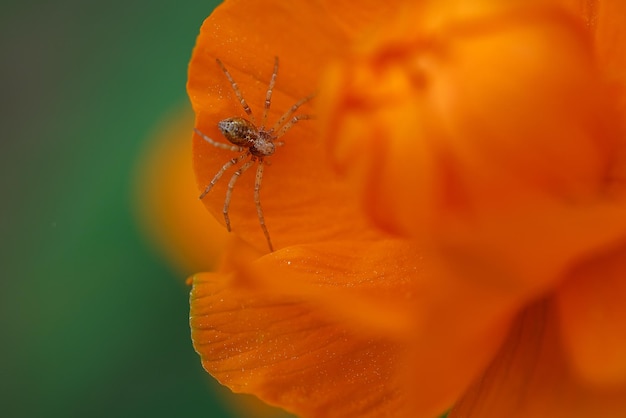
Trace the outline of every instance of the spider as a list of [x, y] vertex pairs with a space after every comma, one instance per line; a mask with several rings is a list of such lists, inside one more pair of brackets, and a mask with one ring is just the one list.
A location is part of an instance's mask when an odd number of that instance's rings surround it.
[[311, 94], [298, 101], [281, 116], [271, 128], [266, 128], [268, 113], [270, 109], [273, 90], [276, 82], [279, 64], [278, 57], [275, 57], [273, 70], [266, 93], [261, 124], [258, 128], [255, 118], [251, 110], [234, 79], [221, 61], [216, 59], [217, 64], [225, 75], [242, 107], [249, 119], [241, 117], [232, 117], [224, 119], [218, 122], [218, 128], [230, 144], [215, 141], [194, 127], [194, 132], [214, 147], [241, 153], [222, 166], [198, 198], [203, 199], [227, 170], [236, 165], [242, 163], [230, 178], [227, 188], [223, 209], [223, 213], [227, 230], [231, 231], [229, 208], [234, 187], [239, 177], [258, 162], [254, 187], [254, 200], [259, 222], [266, 239], [270, 252], [274, 251], [269, 232], [265, 223], [260, 197], [260, 192], [266, 158], [274, 154], [276, 147], [285, 144], [278, 140], [289, 131], [300, 120], [312, 119], [314, 115], [306, 114], [293, 115], [302, 105], [310, 101], [315, 95]]

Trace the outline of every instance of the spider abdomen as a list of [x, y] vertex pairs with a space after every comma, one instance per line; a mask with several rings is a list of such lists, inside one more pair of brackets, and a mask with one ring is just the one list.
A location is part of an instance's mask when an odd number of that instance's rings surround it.
[[259, 140], [259, 133], [254, 124], [246, 119], [239, 117], [230, 118], [224, 119], [218, 122], [218, 128], [229, 142], [242, 147], [250, 148]]

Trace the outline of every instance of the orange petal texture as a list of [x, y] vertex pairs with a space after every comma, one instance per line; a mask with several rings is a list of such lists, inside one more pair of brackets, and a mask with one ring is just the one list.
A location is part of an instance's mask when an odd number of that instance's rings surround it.
[[590, 258], [575, 267], [557, 294], [557, 298], [564, 339], [573, 363], [583, 380], [600, 387], [622, 385], [626, 386], [626, 311], [626, 255], [626, 243]]
[[485, 373], [466, 394], [450, 413], [448, 418], [494, 418], [507, 417], [518, 418], [539, 417], [562, 418], [605, 418], [626, 416], [626, 386], [614, 387], [610, 389], [588, 386], [576, 378], [563, 354], [563, 345], [559, 338], [558, 313], [553, 303], [543, 300], [528, 307], [518, 318], [501, 350]]
[[[254, 393], [270, 403], [281, 405], [304, 416], [361, 416], [365, 413], [357, 409], [361, 404], [350, 395], [353, 383], [362, 384], [370, 373], [411, 380], [409, 387], [420, 387], [420, 392], [410, 394], [416, 411], [409, 416], [434, 416], [446, 409], [462, 392], [489, 361], [504, 337], [509, 318], [524, 301], [519, 295], [491, 280], [468, 282], [469, 270], [464, 276], [407, 240], [388, 240], [370, 241], [341, 241], [290, 247], [256, 259], [251, 249], [246, 257], [239, 253], [227, 264], [236, 274], [212, 273], [211, 279], [234, 292], [231, 296], [215, 295], [211, 298], [198, 298], [202, 284], [196, 280], [192, 294], [192, 337], [206, 369], [223, 383], [236, 390]], [[313, 315], [352, 335], [360, 335], [362, 348], [373, 358], [385, 358], [385, 363], [371, 362], [372, 368], [359, 374], [362, 380], [333, 383], [332, 408], [338, 415], [329, 415], [329, 404], [319, 404], [319, 399], [310, 400], [308, 405], [300, 405], [286, 389], [277, 397], [275, 376], [282, 368], [288, 370], [290, 379], [284, 382], [284, 387], [298, 386], [312, 378], [297, 366], [299, 357], [295, 355], [292, 362], [275, 364], [275, 355], [263, 351], [263, 346], [246, 345], [255, 361], [247, 363], [245, 373], [234, 375], [223, 373], [224, 363], [231, 364], [231, 358], [216, 358], [215, 348], [240, 338], [237, 324], [250, 322], [247, 304], [233, 313], [220, 329], [210, 328], [216, 323], [214, 298], [226, 301], [235, 297], [240, 291], [244, 300], [255, 294], [263, 301], [272, 295], [298, 302]], [[391, 399], [391, 394], [406, 392], [405, 386], [392, 379], [383, 381], [375, 380], [361, 387], [360, 397]], [[272, 333], [284, 335], [313, 333], [311, 323], [297, 320], [285, 320], [272, 327]], [[388, 402], [385, 406], [387, 416], [403, 416], [404, 404]], [[252, 323], [250, 332], [266, 333], [267, 327], [262, 323]], [[379, 353], [381, 345], [368, 343], [372, 339], [385, 342], [385, 347], [393, 347], [394, 351]], [[353, 357], [349, 350], [340, 346], [333, 350], [341, 357]], [[327, 376], [335, 375], [337, 369], [315, 365], [316, 371], [322, 368]], [[255, 376], [255, 385], [250, 386], [250, 376]], [[240, 244], [237, 248], [244, 252], [247, 246]], [[380, 409], [374, 409], [371, 414], [381, 414]], [[271, 367], [272, 373], [259, 372]], [[408, 346], [413, 347], [410, 353], [404, 352]], [[410, 370], [419, 370], [419, 374], [411, 374]]]
[[[254, 260], [267, 251], [259, 228], [252, 196], [253, 178], [242, 177], [236, 188], [230, 212], [234, 234], [243, 241], [230, 249], [220, 273], [196, 277], [192, 294], [191, 320], [194, 344], [202, 357], [205, 368], [231, 389], [255, 394], [265, 400], [307, 416], [396, 416], [402, 407], [398, 393], [400, 386], [392, 383], [400, 346], [386, 338], [360, 337], [302, 301], [302, 297], [276, 296], [259, 297], [241, 284], [238, 276], [227, 273], [247, 260]], [[188, 89], [197, 116], [196, 127], [212, 138], [222, 137], [214, 125], [225, 116], [244, 115], [228, 81], [215, 62], [215, 57], [224, 62], [256, 115], [260, 116], [274, 56], [279, 56], [280, 64], [269, 120], [274, 121], [297, 100], [315, 91], [321, 62], [341, 53], [351, 37], [346, 28], [328, 24], [325, 5], [315, 3], [269, 2], [230, 2], [223, 3], [204, 24], [191, 62]], [[367, 217], [358, 210], [358, 202], [350, 197], [346, 184], [337, 182], [332, 171], [324, 168], [324, 153], [313, 122], [301, 122], [284, 136], [285, 146], [279, 149], [264, 174], [262, 196], [266, 221], [276, 247], [281, 248], [304, 242], [324, 242], [336, 237], [350, 238], [348, 245], [381, 236], [369, 226]], [[194, 140], [194, 164], [200, 190], [210, 182], [214, 174], [233, 155], [217, 150], [197, 136]], [[220, 219], [226, 185], [219, 182], [203, 202]], [[221, 326], [219, 304], [212, 303], [218, 298], [243, 309], [233, 309]], [[275, 256], [283, 251], [259, 259], [272, 261], [269, 272], [283, 261]], [[258, 333], [264, 333], [270, 345], [256, 344]], [[234, 356], [239, 348], [249, 351], [249, 359]], [[311, 267], [325, 263], [319, 258], [306, 260]], [[224, 372], [241, 363], [245, 367], [238, 373]], [[308, 33], [315, 33], [316, 40], [313, 44], [307, 39]], [[284, 304], [294, 306], [285, 311], [278, 308]], [[315, 346], [314, 341], [320, 348], [307, 355]], [[247, 322], [249, 329], [238, 328]], [[254, 266], [255, 272], [264, 266]], [[251, 302], [258, 299], [260, 306]]]
[[[233, 231], [217, 271], [194, 275], [191, 302], [192, 339], [206, 370], [235, 392], [249, 393], [304, 417], [434, 417], [457, 402], [452, 417], [550, 416], [622, 416], [626, 374], [624, 359], [623, 262], [626, 231], [624, 124], [620, 59], [612, 57], [611, 39], [626, 42], [608, 10], [622, 10], [603, 2], [564, 0], [463, 0], [364, 2], [358, 6], [348, 1], [227, 0], [204, 22], [190, 63], [188, 91], [196, 116], [195, 127], [214, 140], [225, 143], [216, 122], [231, 116], [247, 117], [228, 79], [215, 61], [223, 61], [259, 122], [275, 56], [280, 64], [268, 119], [271, 124], [303, 96], [319, 93], [299, 110], [318, 119], [299, 121], [285, 136], [266, 168], [260, 192], [265, 218], [276, 251], [268, 253], [254, 203], [254, 173], [244, 173], [235, 186], [229, 212]], [[199, 192], [236, 153], [220, 149], [194, 134], [193, 162]], [[232, 169], [219, 180], [202, 202], [219, 223]]]
[[[190, 65], [188, 91], [197, 117], [196, 128], [216, 141], [223, 137], [217, 128], [217, 121], [232, 116], [246, 116], [229, 82], [214, 60], [218, 57], [229, 70], [257, 119], [261, 117], [266, 90], [272, 73], [274, 56], [280, 59], [278, 75], [272, 98], [269, 122], [273, 123], [297, 101], [316, 91], [322, 63], [340, 55], [348, 44], [349, 36], [335, 25], [327, 24], [325, 9], [316, 2], [291, 2], [287, 1], [249, 2], [235, 0], [223, 3], [203, 25]], [[350, 233], [360, 236], [369, 236], [365, 216], [360, 216], [344, 185], [337, 182], [330, 170], [324, 170], [324, 150], [315, 129], [316, 121], [302, 121], [281, 138], [285, 143], [270, 160], [263, 177], [261, 197], [266, 222], [275, 246], [279, 248], [305, 242], [327, 240], [338, 235]], [[243, 175], [234, 191], [229, 213], [233, 232], [248, 242], [264, 250], [266, 246], [260, 227], [253, 198], [254, 174]], [[200, 190], [205, 188], [221, 166], [236, 155], [232, 152], [219, 150], [196, 135], [194, 139], [194, 164]], [[230, 171], [203, 200], [209, 210], [220, 220]], [[315, 113], [311, 105], [305, 105], [302, 113]]]
[[306, 416], [344, 417], [348, 416], [371, 417], [397, 416], [405, 397], [401, 396], [400, 385], [394, 383], [394, 369], [389, 365], [395, 362], [401, 347], [383, 338], [369, 338], [365, 335], [352, 333], [320, 315], [301, 299], [258, 291], [243, 291], [232, 284], [230, 279], [218, 274], [207, 273], [195, 276], [191, 316], [194, 346], [202, 355], [204, 367], [215, 377], [236, 392], [252, 393], [269, 402]]
[[378, 43], [373, 43], [328, 76], [327, 125], [329, 151], [338, 173], [348, 173], [365, 207], [380, 227], [398, 235], [431, 240], [450, 256], [474, 259], [476, 263], [501, 264], [503, 281], [541, 291], [550, 286], [573, 258], [623, 235], [626, 230], [623, 199], [616, 201], [607, 195], [608, 181], [618, 147], [614, 120], [607, 120], [613, 102], [605, 98], [606, 87], [594, 65], [592, 45], [581, 22], [559, 9], [512, 1], [505, 7], [499, 3], [491, 9], [452, 7], [460, 2], [443, 2], [426, 12], [419, 8], [420, 25], [401, 17]]

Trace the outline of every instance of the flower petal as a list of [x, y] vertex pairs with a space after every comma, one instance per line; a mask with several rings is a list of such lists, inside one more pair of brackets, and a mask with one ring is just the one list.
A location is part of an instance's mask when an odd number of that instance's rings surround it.
[[365, 0], [359, 1], [358, 6], [351, 0], [321, 0], [320, 2], [324, 8], [329, 17], [333, 19], [335, 24], [339, 27], [343, 29], [353, 43], [360, 40], [376, 31], [380, 24], [400, 14], [405, 0], [392, 0], [383, 2], [375, 0]]
[[612, 80], [618, 82], [622, 99], [624, 99], [626, 85], [626, 29], [624, 22], [626, 19], [626, 3], [619, 0], [598, 0], [591, 3], [587, 10], [589, 22], [594, 33], [598, 52], [603, 68]]
[[562, 418], [608, 418], [626, 416], [626, 386], [609, 391], [587, 386], [577, 380], [568, 367], [559, 338], [557, 314], [553, 305], [544, 301], [531, 307], [520, 317], [499, 354], [485, 373], [449, 414], [449, 418], [498, 418], [505, 417], [518, 418], [539, 417]]
[[410, 348], [407, 358], [392, 359], [392, 367], [408, 387], [420, 387], [419, 392], [410, 395], [411, 417], [430, 417], [448, 408], [486, 365], [504, 338], [510, 317], [525, 301], [523, 295], [499, 284], [497, 280], [485, 276], [485, 270], [467, 264], [451, 266], [407, 240], [381, 240], [372, 242], [344, 241], [286, 248], [263, 257], [247, 265], [243, 262], [238, 268], [237, 282], [254, 289], [308, 301], [313, 309], [333, 319], [334, 323], [359, 335], [374, 338], [384, 338]]
[[[450, 11], [443, 6], [428, 14], [414, 14], [420, 24], [390, 25], [391, 36], [330, 73], [327, 80], [331, 94], [324, 98], [328, 122], [324, 129], [331, 157], [338, 173], [351, 178], [365, 208], [380, 227], [400, 235], [428, 241], [452, 257], [475, 258], [479, 263], [498, 263], [503, 269], [502, 279], [541, 290], [553, 284], [567, 264], [580, 254], [623, 236], [626, 230], [626, 218], [618, 215], [622, 203], [605, 202], [607, 182], [615, 152], [615, 127], [605, 120], [609, 107], [602, 95], [604, 89], [593, 63], [591, 45], [582, 26], [570, 16], [554, 8], [484, 1], [462, 8], [463, 2], [447, 1]], [[607, 217], [613, 222], [592, 223]]]
[[310, 417], [344, 417], [348, 416], [373, 417], [397, 416], [402, 407], [399, 384], [394, 384], [394, 364], [401, 352], [398, 345], [382, 338], [367, 338], [354, 334], [325, 317], [301, 299], [247, 290], [233, 285], [230, 277], [217, 274], [200, 274], [195, 277], [191, 300], [191, 323], [194, 346], [202, 358], [203, 365], [213, 376], [236, 392], [252, 393], [268, 403], [281, 406], [300, 415]]
[[592, 383], [599, 386], [626, 385], [626, 280], [626, 243], [619, 247], [579, 264], [567, 278], [557, 295], [558, 304], [566, 347], [580, 375]]
[[[346, 48], [347, 38], [342, 29], [335, 26], [317, 2], [266, 1], [250, 1], [230, 0], [220, 6], [204, 23], [190, 64], [188, 90], [197, 118], [195, 127], [214, 140], [226, 142], [217, 128], [217, 121], [228, 117], [246, 116], [227, 79], [216, 63], [214, 58], [220, 58], [228, 68], [259, 121], [273, 67], [274, 55], [280, 58], [279, 72], [273, 94], [269, 121], [273, 123], [298, 100], [314, 92], [317, 88], [319, 75], [326, 62], [337, 56]], [[350, 198], [345, 185], [338, 182], [335, 175], [326, 165], [322, 145], [316, 133], [314, 120], [306, 120], [296, 124], [283, 138], [286, 146], [279, 147], [264, 170], [261, 200], [267, 226], [276, 248], [302, 242], [326, 240], [342, 232], [362, 235], [368, 229], [366, 217], [358, 215], [357, 202]], [[229, 210], [233, 231], [244, 239], [260, 248], [266, 248], [253, 198], [255, 173], [246, 173], [237, 183]], [[237, 154], [216, 148], [196, 135], [194, 139], [194, 165], [200, 190], [209, 184], [218, 170]], [[228, 171], [203, 200], [204, 204], [221, 222], [227, 184], [235, 169]], [[314, 113], [311, 105], [307, 104], [301, 108], [302, 113]]]
[[[595, 50], [601, 70], [608, 83], [607, 94], [615, 99], [617, 110], [609, 116], [614, 118], [618, 123], [621, 138], [626, 137], [626, 27], [624, 23], [626, 19], [626, 2], [619, 0], [558, 0], [568, 8], [582, 17], [594, 38]], [[622, 149], [619, 155], [620, 162], [616, 167], [614, 174], [616, 178], [620, 179], [621, 187], [626, 187], [626, 150]]]
[[[603, 1], [588, 2], [595, 6], [590, 11], [589, 21], [595, 36], [595, 44], [602, 70], [610, 84], [609, 88], [617, 103], [617, 111], [612, 116], [619, 122], [620, 134], [621, 138], [626, 138], [626, 24], [626, 2], [618, 0], [601, 0]], [[614, 176], [619, 179], [622, 188], [626, 188], [626, 147], [622, 147], [620, 157], [620, 161], [615, 170]]]

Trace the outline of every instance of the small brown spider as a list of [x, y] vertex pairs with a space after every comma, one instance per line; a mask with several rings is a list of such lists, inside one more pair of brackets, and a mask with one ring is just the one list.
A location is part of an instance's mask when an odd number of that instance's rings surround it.
[[265, 158], [274, 154], [276, 146], [283, 146], [282, 142], [277, 140], [299, 121], [314, 118], [309, 114], [302, 114], [294, 115], [298, 108], [313, 98], [314, 93], [298, 101], [286, 112], [279, 119], [270, 129], [266, 129], [267, 118], [271, 103], [271, 99], [278, 72], [278, 57], [275, 57], [274, 68], [266, 94], [261, 125], [257, 128], [254, 116], [232, 76], [220, 60], [215, 60], [229, 81], [236, 96], [250, 120], [240, 117], [233, 117], [221, 120], [218, 124], [219, 129], [225, 137], [232, 145], [215, 141], [194, 127], [194, 132], [214, 147], [241, 153], [223, 165], [199, 197], [200, 199], [204, 198], [227, 170], [248, 158], [233, 174], [228, 184], [223, 208], [223, 212], [227, 230], [231, 232], [229, 209], [233, 190], [239, 177], [253, 165], [258, 162], [254, 190], [254, 200], [260, 225], [266, 238], [270, 252], [274, 251], [268, 230], [266, 226], [260, 199], [260, 192], [265, 162]]

